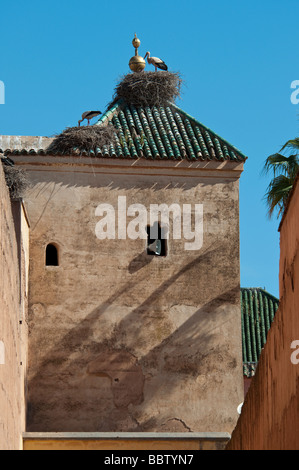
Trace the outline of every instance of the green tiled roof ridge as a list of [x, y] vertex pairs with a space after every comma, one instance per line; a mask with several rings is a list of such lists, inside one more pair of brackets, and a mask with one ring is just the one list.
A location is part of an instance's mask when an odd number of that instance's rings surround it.
[[115, 104], [106, 110], [94, 125], [96, 126], [99, 125], [103, 124], [107, 119], [110, 121], [114, 115], [116, 113], [120, 110], [119, 109], [125, 105], [124, 101], [121, 97]]
[[242, 152], [229, 142], [225, 139], [220, 136], [212, 130], [192, 116], [183, 110], [175, 104], [170, 102], [169, 105], [170, 106], [177, 110], [178, 112], [182, 114], [187, 118], [191, 120], [197, 125], [213, 135], [216, 139], [218, 139], [224, 144], [228, 146], [241, 156], [245, 161], [248, 157], [243, 154]]

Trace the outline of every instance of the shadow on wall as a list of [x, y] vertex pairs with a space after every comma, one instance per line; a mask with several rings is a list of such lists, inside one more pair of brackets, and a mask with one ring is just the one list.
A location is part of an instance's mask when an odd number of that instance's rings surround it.
[[[237, 366], [235, 357], [231, 356], [229, 350], [211, 343], [214, 335], [215, 324], [217, 328], [227, 321], [222, 306], [226, 303], [233, 305], [239, 302], [239, 285], [222, 293], [198, 309], [176, 329], [171, 328], [163, 315], [162, 299], [165, 291], [185, 274], [194, 275], [192, 270], [202, 263], [207, 262], [217, 253], [217, 249], [208, 249], [159, 286], [151, 295], [116, 324], [109, 337], [104, 337], [100, 343], [93, 339], [94, 328], [101, 329], [101, 317], [111, 305], [119, 301], [123, 294], [127, 295], [131, 288], [141, 281], [143, 277], [134, 278], [123, 287], [117, 291], [103, 304], [94, 309], [84, 320], [73, 328], [58, 342], [52, 348], [34, 376], [29, 379], [28, 388], [27, 431], [137, 431], [162, 430], [191, 431], [179, 420], [170, 424], [158, 422], [158, 418], [153, 417], [139, 421], [140, 406], [144, 411], [163, 387], [167, 386], [165, 401], [170, 400], [173, 392], [186, 378], [209, 374], [216, 387], [217, 375], [223, 371], [223, 364], [232, 369]], [[147, 347], [147, 352], [136, 358], [135, 345], [143, 342]], [[150, 383], [150, 396], [144, 397], [145, 382]], [[148, 338], [154, 333], [156, 340], [151, 348]]]
[[[83, 197], [84, 188], [84, 199], [95, 209], [100, 203], [110, 203], [117, 209], [118, 196], [127, 196], [127, 206], [133, 203], [141, 203], [147, 207], [151, 204], [174, 203], [181, 204], [191, 203], [206, 204], [215, 199], [215, 192], [219, 192], [219, 202], [227, 201], [235, 191], [234, 181], [219, 182], [219, 179], [207, 178], [201, 178], [199, 187], [199, 177], [177, 177], [166, 175], [119, 175], [88, 173], [76, 173], [71, 171], [55, 172], [38, 172], [35, 180], [34, 172], [28, 171], [32, 187], [26, 191], [24, 199], [30, 204], [37, 199], [38, 203], [39, 217], [37, 213], [32, 221], [31, 232], [37, 227], [47, 210], [55, 204], [62, 206], [73, 201], [77, 204]], [[87, 192], [92, 188], [97, 188], [99, 192], [93, 191]], [[185, 191], [190, 192], [186, 201]], [[153, 184], [153, 177], [156, 181]]]

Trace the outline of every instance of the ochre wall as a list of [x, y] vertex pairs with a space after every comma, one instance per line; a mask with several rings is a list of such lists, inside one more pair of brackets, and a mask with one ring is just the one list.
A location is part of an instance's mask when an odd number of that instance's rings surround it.
[[[0, 340], [4, 345], [4, 359], [0, 365], [0, 450], [13, 450], [22, 448], [22, 433], [25, 429], [25, 405], [24, 401], [27, 352], [27, 337], [26, 310], [27, 306], [26, 293], [28, 286], [28, 278], [26, 274], [28, 270], [28, 244], [29, 240], [28, 225], [21, 201], [16, 201], [13, 205], [13, 211], [4, 178], [2, 164], [0, 164]], [[16, 233], [13, 215], [20, 229]]]
[[[231, 432], [238, 416], [237, 407], [243, 400], [242, 350], [241, 341], [239, 265], [239, 207], [238, 180], [240, 171], [234, 171], [229, 163], [205, 162], [125, 162], [84, 158], [34, 157], [19, 157], [18, 163], [26, 165], [34, 185], [25, 199], [31, 223], [30, 261], [28, 415], [27, 431], [154, 431], [165, 432], [212, 431]], [[127, 196], [127, 205], [138, 203], [148, 206], [153, 203], [204, 204], [204, 243], [199, 251], [185, 251], [184, 240], [170, 240], [166, 258], [150, 257], [146, 254], [146, 240], [99, 240], [95, 234], [96, 222], [95, 210], [99, 203], [110, 203], [117, 209], [118, 196]], [[45, 267], [45, 248], [50, 241], [58, 244], [60, 263], [58, 267]]]
[[[280, 305], [268, 335], [266, 344], [260, 358], [256, 373], [253, 379], [245, 400], [240, 418], [227, 448], [231, 450], [246, 449], [252, 450], [259, 449], [266, 450], [275, 449], [280, 450], [299, 449], [299, 308], [299, 186], [298, 181], [280, 227], [280, 268], [279, 273]], [[298, 341], [297, 348], [291, 348], [292, 341]], [[293, 361], [290, 359], [293, 353]]]

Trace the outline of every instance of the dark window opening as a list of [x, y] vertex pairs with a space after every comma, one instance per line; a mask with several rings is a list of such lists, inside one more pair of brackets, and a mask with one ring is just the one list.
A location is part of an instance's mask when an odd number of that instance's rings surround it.
[[58, 266], [58, 252], [57, 247], [53, 244], [48, 244], [46, 248], [46, 266]]
[[147, 226], [147, 254], [153, 256], [166, 256], [167, 249], [166, 248], [166, 229], [162, 227], [156, 221], [153, 226]]

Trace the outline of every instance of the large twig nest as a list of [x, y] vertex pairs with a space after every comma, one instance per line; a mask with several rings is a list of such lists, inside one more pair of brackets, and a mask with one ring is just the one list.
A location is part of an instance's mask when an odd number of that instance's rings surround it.
[[103, 125], [93, 125], [95, 126], [70, 127], [65, 129], [61, 134], [57, 135], [47, 149], [49, 151], [63, 154], [74, 151], [82, 152], [91, 150], [96, 151], [97, 148], [101, 148], [106, 145], [114, 144], [116, 140], [116, 129], [111, 125], [101, 126]]
[[[163, 71], [157, 72], [146, 72], [127, 74], [120, 81], [115, 90], [112, 102], [108, 105], [108, 109], [121, 98], [128, 104], [138, 106], [164, 106], [174, 102], [176, 98], [180, 97], [180, 92], [182, 81], [178, 73]], [[117, 131], [111, 123], [107, 125], [99, 125], [76, 127], [70, 127], [64, 130], [61, 134], [57, 135], [46, 150], [63, 154], [93, 150], [94, 151], [110, 144], [115, 145], [117, 138]]]
[[9, 190], [10, 196], [12, 199], [22, 197], [27, 189], [31, 186], [26, 172], [22, 169], [18, 168], [15, 166], [9, 166], [3, 163], [3, 167], [5, 178], [5, 180]]
[[149, 72], [131, 73], [124, 76], [122, 78], [115, 89], [112, 102], [109, 104], [108, 109], [119, 99], [123, 99], [128, 104], [136, 106], [163, 106], [168, 105], [171, 101], [173, 104], [175, 100], [180, 97], [181, 87], [183, 81], [178, 73], [163, 71], [156, 72]]

